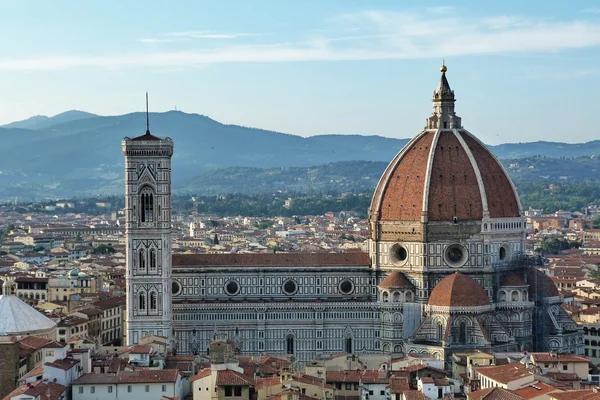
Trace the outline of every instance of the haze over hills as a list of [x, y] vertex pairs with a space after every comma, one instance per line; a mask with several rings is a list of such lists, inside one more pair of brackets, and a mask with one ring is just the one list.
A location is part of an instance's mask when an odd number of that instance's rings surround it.
[[[97, 194], [117, 194], [122, 192], [123, 160], [121, 141], [124, 136], [134, 137], [143, 134], [145, 126], [145, 113], [134, 113], [118, 116], [101, 116], [80, 111], [68, 111], [53, 117], [35, 117], [0, 127], [0, 138], [3, 144], [3, 155], [0, 159], [0, 200], [19, 196], [25, 199], [67, 197]], [[158, 136], [170, 136], [175, 142], [175, 154], [173, 158], [173, 177], [176, 188], [190, 187], [196, 176], [204, 174], [219, 175], [209, 171], [232, 167], [273, 168], [306, 167], [349, 161], [389, 162], [408, 140], [362, 135], [318, 135], [307, 138], [283, 133], [220, 123], [205, 116], [174, 111], [150, 114], [151, 132]], [[600, 154], [600, 140], [581, 144], [542, 142], [503, 144], [489, 147], [501, 158], [520, 158], [541, 155], [549, 157], [573, 157]], [[410, 137], [418, 132], [402, 132]]]

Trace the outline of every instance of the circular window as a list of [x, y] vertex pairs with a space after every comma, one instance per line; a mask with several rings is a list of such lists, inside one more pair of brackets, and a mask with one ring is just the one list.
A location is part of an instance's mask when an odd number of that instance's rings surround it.
[[444, 255], [445, 260], [447, 264], [453, 267], [459, 267], [463, 266], [466, 262], [468, 258], [468, 254], [467, 249], [463, 246], [459, 244], [452, 244], [446, 248]]
[[180, 294], [182, 290], [181, 284], [178, 281], [174, 280], [172, 282], [172, 294], [175, 295], [175, 296]]
[[354, 285], [352, 281], [347, 279], [344, 279], [339, 285], [339, 289], [342, 294], [348, 294], [352, 293], [354, 289]]
[[296, 293], [297, 291], [297, 285], [295, 281], [290, 279], [285, 282], [284, 283], [282, 287], [285, 294], [292, 295]]
[[228, 295], [232, 296], [236, 295], [240, 291], [240, 287], [238, 283], [234, 280], [229, 280], [225, 285], [225, 291]]
[[510, 258], [510, 249], [508, 245], [509, 244], [504, 244], [500, 247], [499, 252], [499, 258], [501, 261], [505, 261], [506, 259]]
[[394, 244], [390, 249], [390, 257], [393, 263], [398, 264], [403, 264], [407, 261], [408, 257], [408, 253], [407, 248], [400, 244]]

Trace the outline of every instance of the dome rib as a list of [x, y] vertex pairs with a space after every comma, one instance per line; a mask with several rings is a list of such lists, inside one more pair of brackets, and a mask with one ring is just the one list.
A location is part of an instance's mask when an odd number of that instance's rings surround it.
[[472, 134], [465, 130], [461, 130], [460, 134], [472, 153], [481, 174], [488, 203], [489, 216], [492, 218], [497, 218], [520, 217], [522, 209], [516, 190], [506, 171], [500, 162], [488, 148], [477, 138]]
[[406, 145], [388, 166], [375, 191], [371, 208], [371, 215], [379, 220], [388, 221], [420, 221], [423, 208], [423, 194], [425, 190], [425, 177], [427, 173], [427, 167], [432, 141], [436, 131], [423, 131]]
[[436, 285], [432, 291], [427, 304], [433, 306], [452, 307], [471, 307], [486, 306], [490, 304], [489, 299], [483, 288], [472, 278], [458, 271], [453, 274], [445, 277]]
[[483, 210], [482, 199], [474, 168], [467, 153], [452, 130], [441, 130], [436, 147], [430, 174], [430, 183], [428, 189], [429, 198], [427, 211], [428, 221], [453, 221], [455, 216], [458, 221], [473, 220], [481, 220], [483, 216]]

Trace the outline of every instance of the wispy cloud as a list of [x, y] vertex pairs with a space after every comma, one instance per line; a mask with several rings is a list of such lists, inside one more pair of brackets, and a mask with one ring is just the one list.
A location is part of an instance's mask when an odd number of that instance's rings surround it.
[[199, 39], [235, 39], [243, 37], [261, 36], [263, 34], [253, 33], [220, 33], [208, 31], [201, 31], [196, 30], [192, 31], [187, 31], [164, 33], [155, 38], [146, 38], [140, 39], [141, 42], [154, 44], [159, 43], [171, 43], [187, 41]]
[[[440, 58], [456, 56], [551, 52], [600, 46], [600, 25], [590, 20], [543, 20], [501, 15], [484, 19], [471, 19], [451, 13], [438, 15], [379, 11], [375, 10], [337, 16], [336, 23], [337, 31], [308, 32], [305, 39], [289, 42], [267, 42], [272, 35], [262, 37], [260, 42], [252, 39], [257, 33], [219, 33], [204, 31], [173, 32], [142, 40], [147, 43], [191, 42], [186, 51], [174, 51], [142, 50], [109, 56], [80, 55], [21, 58], [0, 58], [0, 70], [46, 70], [84, 67], [121, 68], [156, 67], [183, 68], [215, 63], [260, 62], [268, 63], [281, 62], [366, 60]], [[201, 39], [233, 39], [242, 37], [249, 37], [244, 43], [227, 40], [206, 41]]]

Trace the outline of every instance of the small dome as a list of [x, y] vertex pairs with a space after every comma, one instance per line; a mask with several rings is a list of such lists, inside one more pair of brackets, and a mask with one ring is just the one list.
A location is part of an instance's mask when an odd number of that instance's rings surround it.
[[510, 271], [504, 278], [502, 282], [501, 286], [508, 286], [512, 287], [515, 286], [530, 286], [525, 282], [524, 282], [522, 278], [514, 272]]
[[402, 272], [395, 271], [387, 275], [387, 276], [378, 286], [381, 288], [388, 288], [409, 289], [414, 289], [414, 286]]
[[75, 276], [75, 277], [79, 275], [79, 271], [78, 273], [77, 269], [72, 269], [69, 273], [70, 276]]
[[475, 280], [468, 276], [457, 271], [453, 274], [446, 277], [439, 282], [433, 289], [429, 298], [428, 304], [433, 306], [454, 307], [473, 307], [489, 305], [489, 299], [482, 287]]
[[555, 284], [550, 277], [549, 277], [544, 273], [536, 268], [532, 267], [527, 270], [527, 279], [530, 286], [530, 290], [529, 292], [531, 301], [535, 301], [537, 297], [543, 298], [550, 297], [556, 297], [560, 295], [558, 290]]

